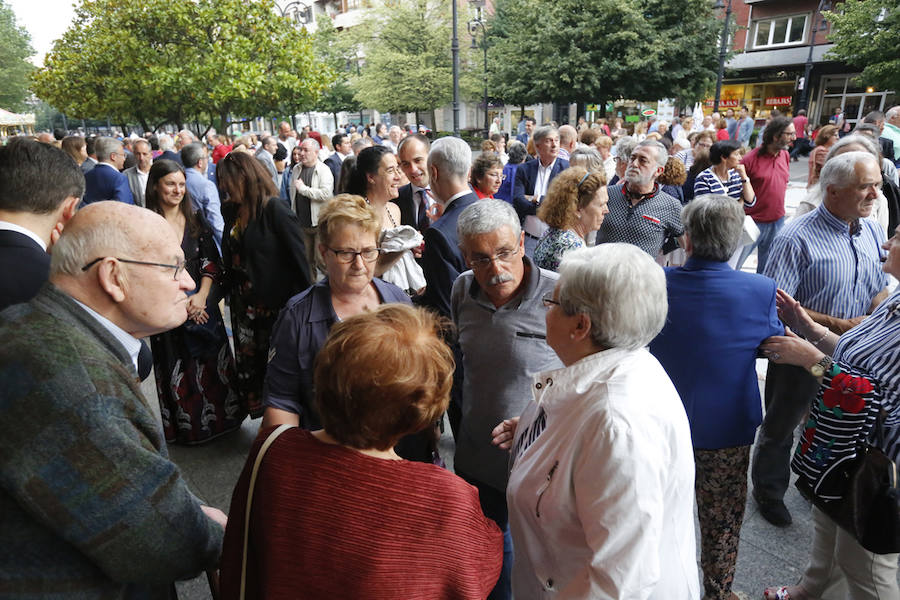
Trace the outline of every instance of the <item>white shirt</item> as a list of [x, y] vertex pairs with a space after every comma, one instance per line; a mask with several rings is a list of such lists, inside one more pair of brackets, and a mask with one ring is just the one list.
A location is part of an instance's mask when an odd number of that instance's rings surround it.
[[133, 363], [136, 373], [138, 370], [138, 357], [141, 347], [140, 341], [129, 334], [109, 320], [78, 300], [72, 298], [74, 301], [98, 321], [117, 341], [119, 341], [128, 353]]
[[546, 195], [551, 173], [557, 159], [555, 158], [550, 164], [544, 167], [539, 160], [533, 195], [538, 199], [542, 198]]
[[140, 184], [141, 189], [146, 190], [149, 175], [149, 171], [145, 173], [138, 168], [136, 168], [135, 171], [138, 177]]
[[24, 235], [35, 241], [45, 252], [47, 249], [47, 245], [37, 234], [30, 230], [18, 225], [17, 224], [0, 220], [0, 230], [4, 230], [13, 231]]
[[533, 377], [532, 400], [520, 418], [511, 452], [513, 462], [507, 489], [509, 519], [516, 555], [512, 575], [513, 593], [518, 600], [552, 597], [556, 599], [623, 599], [698, 600], [700, 596], [694, 532], [694, 461], [689, 425], [681, 400], [663, 368], [647, 350], [612, 349], [594, 354], [568, 367], [539, 373]]

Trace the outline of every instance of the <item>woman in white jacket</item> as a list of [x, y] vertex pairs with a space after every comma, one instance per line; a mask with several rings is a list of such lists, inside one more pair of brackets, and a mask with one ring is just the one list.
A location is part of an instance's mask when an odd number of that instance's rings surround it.
[[512, 449], [512, 465], [507, 494], [514, 547], [513, 590], [517, 600], [536, 598], [663, 598], [670, 600], [700, 598], [693, 515], [694, 467], [689, 425], [680, 398], [662, 367], [645, 347], [662, 328], [667, 314], [666, 282], [662, 269], [637, 247], [627, 244], [606, 244], [567, 253], [560, 268], [560, 279], [551, 297], [545, 297], [547, 341], [566, 367], [534, 375], [533, 400], [518, 420], [503, 421], [493, 432], [495, 444]]

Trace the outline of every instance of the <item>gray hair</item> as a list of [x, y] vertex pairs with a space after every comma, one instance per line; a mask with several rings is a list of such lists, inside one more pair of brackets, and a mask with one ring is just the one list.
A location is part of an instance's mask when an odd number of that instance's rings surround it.
[[513, 164], [521, 164], [527, 157], [527, 147], [521, 142], [515, 139], [510, 141], [507, 147], [507, 154], [509, 158], [509, 162]]
[[698, 197], [683, 208], [681, 217], [685, 232], [689, 235], [692, 246], [692, 256], [701, 259], [720, 262], [727, 262], [739, 245], [742, 233], [744, 218], [742, 203], [728, 196], [708, 194]]
[[543, 125], [535, 129], [533, 133], [533, 139], [535, 146], [539, 143], [545, 138], [549, 136], [554, 133], [558, 135], [558, 129], [550, 125]]
[[819, 181], [821, 192], [826, 199], [829, 186], [843, 188], [854, 184], [857, 180], [855, 169], [857, 163], [870, 161], [880, 171], [879, 162], [867, 152], [859, 151], [851, 151], [837, 155], [827, 161], [822, 169]]
[[666, 279], [662, 268], [647, 254], [635, 245], [624, 243], [605, 243], [594, 247], [577, 249], [566, 253], [560, 266], [559, 299], [562, 310], [569, 315], [583, 313], [590, 319], [592, 341], [600, 348], [624, 348], [634, 350], [647, 346], [663, 328], [668, 310]]
[[583, 146], [575, 149], [570, 156], [569, 163], [571, 167], [580, 166], [589, 171], [603, 171], [603, 159], [599, 151], [595, 148], [587, 146]]
[[862, 146], [880, 163], [881, 157], [880, 150], [873, 139], [861, 133], [852, 133], [838, 140], [831, 148], [826, 156], [826, 163], [836, 156], [848, 152], [844, 149], [848, 146], [856, 144]]
[[509, 203], [502, 200], [492, 199], [486, 199], [474, 203], [461, 212], [457, 221], [457, 233], [460, 240], [476, 235], [494, 232], [504, 226], [509, 226], [518, 241], [521, 234], [521, 227], [518, 215]]
[[118, 220], [98, 220], [96, 224], [90, 227], [66, 228], [54, 246], [51, 255], [50, 276], [61, 274], [72, 276], [80, 276], [83, 272], [81, 268], [96, 258], [108, 256], [122, 256], [131, 257], [137, 255], [134, 232], [123, 228]]
[[111, 137], [98, 137], [95, 141], [94, 146], [95, 152], [98, 162], [103, 162], [109, 159], [111, 154], [117, 152], [121, 152], [123, 145], [119, 140]]
[[307, 144], [309, 141], [313, 148], [313, 149], [317, 151], [321, 149], [321, 144], [315, 138], [309, 137], [300, 142], [300, 145]]
[[148, 152], [152, 149], [151, 148], [150, 142], [142, 138], [138, 138], [133, 141], [132, 146], [133, 149], [136, 149], [139, 144], [142, 145], [146, 146]]
[[472, 151], [468, 144], [461, 139], [451, 136], [437, 139], [432, 145], [428, 157], [428, 166], [434, 166], [442, 174], [450, 175], [466, 182], [472, 159]]
[[615, 145], [615, 156], [617, 160], [621, 160], [628, 162], [632, 153], [638, 142], [634, 137], [628, 136], [624, 136], [619, 138]]
[[656, 150], [656, 158], [657, 162], [660, 167], [665, 167], [669, 157], [668, 149], [661, 143], [654, 140], [644, 140], [636, 145], [636, 147], [649, 147]]
[[168, 150], [174, 150], [174, 141], [172, 137], [167, 134], [162, 134], [158, 136], [158, 145], [160, 150], [164, 152]]
[[885, 120], [890, 120], [899, 115], [900, 113], [900, 105], [892, 107], [886, 111], [885, 116]]
[[184, 146], [181, 151], [181, 158], [185, 168], [195, 168], [204, 157], [205, 146], [200, 142], [193, 142]]

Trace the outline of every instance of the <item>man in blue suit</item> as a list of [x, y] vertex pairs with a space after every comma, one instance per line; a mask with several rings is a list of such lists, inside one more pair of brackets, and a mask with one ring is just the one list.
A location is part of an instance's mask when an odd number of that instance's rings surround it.
[[547, 192], [550, 183], [558, 174], [569, 166], [568, 161], [558, 157], [560, 144], [558, 130], [551, 126], [543, 126], [536, 129], [533, 136], [537, 157], [517, 167], [513, 196], [513, 205], [522, 222], [525, 233], [525, 251], [527, 256], [531, 257], [539, 239], [547, 229], [546, 225], [536, 217], [536, 211]]
[[459, 138], [446, 137], [439, 139], [432, 144], [427, 163], [429, 175], [431, 195], [443, 209], [442, 216], [424, 231], [425, 246], [422, 257], [422, 265], [426, 281], [426, 289], [421, 299], [422, 304], [433, 309], [443, 316], [450, 318], [450, 298], [453, 285], [459, 274], [468, 269], [460, 249], [457, 231], [457, 220], [463, 209], [477, 201], [477, 197], [468, 186], [467, 178], [472, 158], [471, 148]]
[[110, 137], [99, 137], [95, 142], [95, 148], [98, 164], [85, 175], [85, 193], [83, 201], [84, 205], [103, 200], [115, 200], [130, 204], [134, 204], [133, 196], [129, 185], [127, 176], [120, 172], [124, 165], [125, 155], [123, 145], [120, 141]]

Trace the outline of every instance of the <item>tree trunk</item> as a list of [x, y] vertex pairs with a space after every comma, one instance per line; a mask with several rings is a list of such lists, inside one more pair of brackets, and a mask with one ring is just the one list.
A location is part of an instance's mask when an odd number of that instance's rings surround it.
[[335, 111], [332, 112], [333, 115], [335, 130], [336, 133], [339, 128], [338, 117], [338, 113]]
[[437, 131], [438, 127], [437, 128], [436, 116], [434, 108], [432, 108], [431, 110], [430, 108], [431, 127], [433, 131]]
[[415, 109], [414, 113], [415, 117], [414, 129], [417, 133], [420, 120], [420, 116], [419, 109]]

